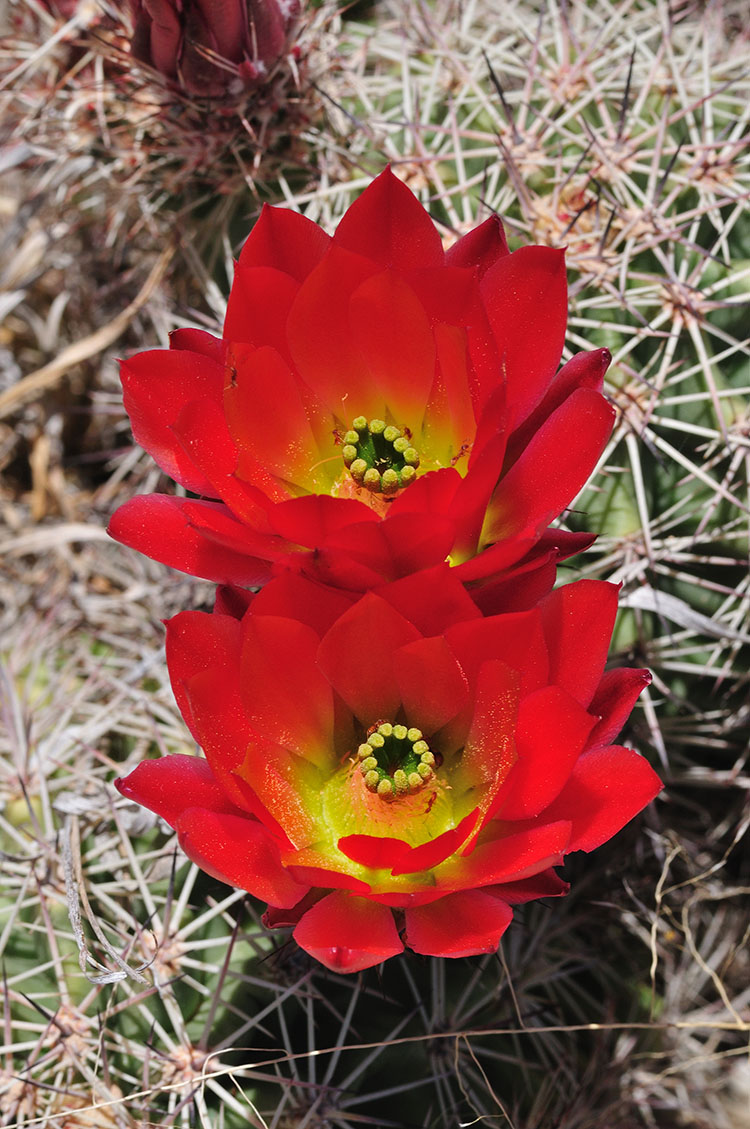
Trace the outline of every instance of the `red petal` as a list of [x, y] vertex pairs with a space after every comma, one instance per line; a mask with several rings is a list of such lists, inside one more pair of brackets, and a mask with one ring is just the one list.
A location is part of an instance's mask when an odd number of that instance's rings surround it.
[[241, 815], [237, 807], [231, 803], [213, 774], [207, 762], [201, 758], [176, 753], [157, 760], [143, 761], [126, 777], [115, 780], [115, 786], [122, 795], [154, 812], [175, 828], [180, 814], [187, 808], [200, 807], [218, 813]]
[[472, 374], [469, 363], [467, 333], [464, 327], [436, 324], [433, 329], [437, 360], [435, 376], [429, 393], [422, 434], [422, 442], [426, 451], [434, 450], [440, 452], [443, 463], [467, 457], [476, 433], [475, 407], [472, 396]]
[[409, 285], [393, 271], [385, 271], [369, 278], [353, 293], [349, 305], [349, 318], [354, 340], [369, 370], [370, 377], [398, 426], [410, 428], [413, 433], [420, 428], [435, 374], [435, 346], [430, 325], [424, 308]]
[[162, 495], [136, 496], [120, 506], [111, 519], [108, 532], [114, 539], [178, 570], [216, 582], [253, 586], [263, 584], [270, 576], [269, 560], [264, 560], [237, 549], [221, 547], [193, 526], [184, 511], [190, 504], [187, 499]]
[[373, 510], [357, 500], [314, 494], [288, 500], [275, 506], [269, 514], [269, 520], [276, 532], [294, 544], [317, 550], [337, 532], [349, 526], [365, 523], [379, 524], [379, 519]]
[[256, 897], [280, 908], [291, 908], [307, 893], [307, 887], [295, 881], [282, 866], [278, 848], [266, 829], [254, 819], [216, 813], [200, 808], [191, 808], [184, 811], [179, 818], [176, 829], [181, 847], [191, 860], [213, 877], [238, 888], [247, 890]]
[[584, 580], [561, 586], [542, 601], [540, 608], [550, 662], [550, 681], [563, 688], [585, 707], [589, 706], [601, 680], [617, 611], [618, 586], [601, 581]]
[[471, 890], [450, 895], [426, 905], [407, 908], [405, 912], [406, 924], [405, 940], [408, 946], [418, 953], [429, 956], [462, 957], [494, 952], [497, 948], [500, 938], [512, 920], [512, 910], [506, 903], [482, 891]]
[[615, 417], [614, 409], [597, 393], [585, 388], [574, 392], [550, 417], [535, 435], [522, 454], [501, 481], [488, 508], [486, 523], [482, 533], [482, 543], [486, 545], [528, 532], [542, 533], [546, 525], [561, 513], [583, 486], [602, 452], [611, 433]]
[[442, 833], [434, 839], [416, 847], [396, 838], [355, 834], [343, 837], [338, 840], [337, 846], [348, 858], [362, 865], [375, 869], [390, 869], [395, 876], [428, 870], [438, 865], [462, 846], [476, 824], [479, 814], [476, 808], [454, 828]]
[[416, 628], [387, 603], [369, 592], [337, 621], [321, 642], [318, 654], [318, 664], [336, 691], [344, 700], [365, 727], [380, 721], [394, 718], [401, 703], [394, 663], [394, 652], [419, 637]]
[[213, 612], [218, 615], [226, 615], [238, 620], [242, 619], [255, 597], [255, 593], [235, 585], [219, 585], [216, 591]]
[[518, 758], [506, 780], [498, 809], [498, 818], [505, 820], [518, 820], [534, 817], [549, 804], [562, 789], [583, 749], [596, 720], [580, 706], [576, 700], [556, 686], [548, 686], [524, 699], [519, 710], [516, 743]]
[[515, 423], [525, 418], [545, 394], [559, 364], [567, 322], [567, 291], [564, 252], [548, 247], [528, 246], [500, 259], [486, 272], [481, 284], [481, 290], [495, 337], [502, 366], [507, 382], [509, 414]]
[[663, 784], [646, 760], [633, 750], [617, 746], [612, 746], [587, 752], [577, 762], [569, 780], [554, 802], [538, 818], [543, 821], [562, 819], [572, 820], [573, 826], [567, 852], [578, 850], [590, 851], [614, 836], [658, 794]]
[[336, 891], [320, 901], [305, 914], [294, 931], [295, 941], [307, 952], [326, 967], [337, 972], [351, 973], [373, 966], [401, 952], [403, 948], [390, 910], [371, 901]]
[[299, 283], [287, 274], [267, 267], [244, 268], [241, 260], [236, 269], [228, 302], [223, 333], [224, 341], [229, 344], [247, 343], [256, 347], [271, 346], [288, 361], [289, 353], [286, 336], [286, 325], [289, 313], [299, 288]]
[[599, 349], [589, 352], [583, 352], [575, 355], [560, 369], [543, 400], [519, 428], [515, 430], [509, 441], [506, 462], [507, 467], [512, 465], [547, 419], [579, 388], [585, 388], [601, 393], [604, 375], [611, 361], [611, 355], [608, 349]]
[[516, 568], [512, 567], [499, 577], [477, 582], [468, 589], [473, 601], [485, 617], [532, 609], [553, 589], [557, 576], [558, 555], [552, 551], [534, 555], [530, 554]]
[[224, 414], [218, 404], [193, 401], [184, 408], [173, 428], [174, 434], [187, 454], [212, 485], [212, 494], [221, 498], [240, 520], [261, 528], [267, 527], [266, 512], [269, 506], [268, 499], [261, 491], [239, 479], [237, 475], [239, 452], [228, 430]]
[[410, 725], [416, 726], [431, 735], [450, 721], [466, 706], [469, 698], [469, 683], [444, 638], [439, 637], [420, 639], [400, 649], [395, 658], [396, 679], [405, 713]]
[[272, 267], [289, 275], [301, 282], [314, 269], [325, 253], [330, 243], [330, 238], [319, 226], [300, 214], [288, 209], [264, 205], [260, 215], [245, 243], [239, 258], [239, 266], [244, 267]]
[[249, 721], [253, 729], [271, 742], [321, 766], [330, 764], [333, 755], [333, 698], [331, 688], [315, 662], [320, 640], [313, 629], [292, 619], [270, 616], [256, 616], [252, 611], [242, 623], [243, 639], [241, 674], [243, 700]]
[[187, 489], [199, 494], [215, 495], [212, 485], [190, 459], [171, 430], [184, 407], [193, 400], [219, 403], [223, 384], [223, 368], [205, 355], [179, 350], [150, 350], [120, 363], [124, 406], [129, 416], [135, 440], [149, 452], [163, 470]]
[[544, 812], [545, 823], [540, 821], [524, 830], [513, 832], [513, 824], [504, 825], [510, 833], [479, 845], [462, 858], [448, 860], [438, 875], [438, 885], [448, 890], [482, 887], [528, 879], [553, 866], [561, 865], [570, 840], [571, 822], [558, 817], [556, 822], [547, 822]]
[[476, 684], [481, 665], [488, 660], [498, 660], [521, 673], [521, 696], [528, 694], [549, 682], [547, 651], [542, 630], [542, 620], [538, 610], [534, 610], [484, 619], [478, 619], [448, 627], [445, 637], [472, 685]]
[[599, 716], [600, 720], [591, 733], [588, 743], [589, 748], [610, 744], [621, 730], [642, 690], [651, 683], [652, 677], [647, 669], [615, 669], [605, 673], [588, 708], [590, 713]]
[[481, 821], [477, 826], [477, 833], [496, 808], [499, 798], [499, 791], [517, 757], [514, 739], [519, 705], [519, 675], [504, 664], [494, 660], [483, 663], [478, 672], [472, 721], [461, 759], [459, 772], [462, 782], [473, 788], [481, 815]]
[[191, 328], [182, 328], [169, 332], [169, 345], [170, 349], [187, 351], [200, 354], [207, 357], [223, 367], [225, 360], [225, 348], [223, 340], [205, 331]]
[[510, 905], [522, 904], [532, 900], [553, 897], [564, 896], [569, 892], [570, 884], [560, 879], [554, 869], [550, 868], [530, 878], [486, 888], [486, 892], [500, 897]]
[[301, 576], [288, 573], [274, 579], [259, 592], [253, 602], [253, 615], [283, 616], [293, 619], [312, 627], [321, 638], [338, 618], [351, 606], [355, 599], [354, 595], [311, 581]]
[[494, 263], [510, 254], [502, 221], [498, 215], [492, 214], [489, 218], [455, 242], [446, 253], [446, 264], [455, 267], [476, 267], [480, 279]]
[[426, 636], [442, 634], [449, 625], [481, 617], [474, 602], [456, 576], [454, 571], [444, 564], [439, 564], [430, 569], [425, 569], [378, 588], [377, 593], [418, 628], [421, 633]]
[[179, 708], [195, 739], [199, 740], [195, 726], [195, 720], [190, 702], [185, 692], [184, 683], [197, 674], [214, 667], [221, 669], [229, 679], [232, 672], [238, 669], [241, 644], [241, 631], [239, 622], [227, 616], [185, 610], [167, 622], [166, 654], [172, 688]]
[[278, 478], [311, 489], [315, 481], [313, 469], [320, 461], [320, 451], [315, 441], [297, 383], [287, 364], [275, 350], [269, 347], [254, 349], [250, 346], [236, 345], [231, 348], [232, 379], [224, 394], [224, 405], [230, 430], [235, 441]]
[[445, 262], [440, 236], [428, 214], [408, 188], [387, 167], [349, 208], [340, 222], [334, 237], [335, 244], [364, 256], [382, 265], [406, 271], [433, 266], [440, 266]]
[[317, 393], [341, 424], [348, 426], [359, 415], [382, 418], [385, 408], [383, 397], [367, 370], [349, 322], [349, 301], [355, 290], [378, 269], [374, 264], [335, 245], [302, 285], [290, 312], [287, 325], [287, 335], [294, 363], [303, 382]]

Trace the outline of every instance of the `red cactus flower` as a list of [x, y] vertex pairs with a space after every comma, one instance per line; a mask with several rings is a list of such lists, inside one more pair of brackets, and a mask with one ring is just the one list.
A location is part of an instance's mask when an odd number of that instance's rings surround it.
[[168, 623], [167, 654], [174, 693], [206, 760], [180, 754], [142, 763], [117, 785], [121, 793], [155, 811], [176, 829], [184, 852], [207, 872], [268, 902], [268, 925], [294, 925], [297, 943], [328, 967], [341, 971], [361, 970], [401, 951], [404, 943], [423, 955], [463, 956], [495, 950], [516, 903], [568, 891], [553, 869], [569, 851], [590, 850], [611, 837], [658, 793], [661, 782], [640, 754], [612, 743], [649, 676], [645, 670], [603, 670], [617, 604], [616, 586], [583, 580], [555, 590], [528, 612], [482, 617], [452, 571], [443, 565], [358, 597], [291, 575], [274, 580], [256, 596], [221, 593], [215, 613], [182, 612]]
[[148, 64], [189, 93], [200, 96], [219, 96], [236, 93], [263, 80], [270, 68], [283, 53], [291, 21], [299, 9], [299, 0], [130, 0], [134, 18], [132, 49], [134, 57]]
[[122, 365], [123, 394], [135, 437], [178, 482], [207, 501], [156, 495], [135, 498], [116, 512], [110, 528], [113, 537], [175, 567], [220, 582], [258, 584], [285, 567], [357, 591], [448, 559], [467, 584], [492, 578], [501, 585], [490, 611], [503, 606], [502, 582], [514, 575], [516, 588], [535, 598], [553, 584], [555, 560], [592, 539], [547, 529], [585, 482], [611, 433], [614, 413], [600, 392], [610, 355], [603, 349], [577, 355], [558, 371], [566, 324], [566, 285], [563, 252], [536, 245], [509, 253], [500, 221], [493, 216], [444, 252], [437, 229], [410, 191], [387, 169], [350, 208], [332, 239], [301, 214], [266, 207], [239, 256], [221, 341], [198, 329], [173, 332], [170, 349], [141, 353]]

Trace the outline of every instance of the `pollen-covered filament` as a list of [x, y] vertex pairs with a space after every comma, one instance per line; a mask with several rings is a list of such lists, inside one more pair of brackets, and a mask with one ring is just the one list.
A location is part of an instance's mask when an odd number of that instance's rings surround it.
[[343, 460], [355, 482], [370, 492], [393, 496], [416, 479], [420, 459], [417, 451], [404, 431], [379, 419], [367, 420], [363, 415], [354, 419], [352, 429], [345, 433], [342, 454]]
[[387, 801], [393, 801], [401, 796], [419, 792], [434, 776], [436, 759], [419, 729], [383, 722], [372, 729], [365, 742], [359, 745], [357, 752], [358, 766], [367, 789]]

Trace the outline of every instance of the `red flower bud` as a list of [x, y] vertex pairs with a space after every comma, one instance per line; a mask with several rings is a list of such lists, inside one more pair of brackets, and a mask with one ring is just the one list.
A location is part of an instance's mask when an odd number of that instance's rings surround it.
[[134, 19], [132, 50], [134, 57], [149, 65], [191, 94], [214, 97], [233, 94], [262, 81], [283, 52], [292, 20], [299, 10], [299, 0], [131, 0]]

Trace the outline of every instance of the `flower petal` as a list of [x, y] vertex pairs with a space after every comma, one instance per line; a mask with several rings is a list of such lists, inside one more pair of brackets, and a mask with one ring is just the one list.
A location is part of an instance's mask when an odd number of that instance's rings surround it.
[[427, 314], [411, 287], [398, 275], [389, 269], [366, 279], [352, 295], [349, 305], [349, 320], [356, 345], [369, 370], [371, 380], [378, 389], [397, 426], [408, 427], [413, 434], [421, 428], [422, 420], [435, 373], [435, 345]]
[[583, 749], [596, 721], [574, 698], [555, 685], [541, 689], [524, 699], [520, 706], [516, 736], [517, 759], [505, 782], [498, 810], [498, 819], [515, 820], [534, 817], [548, 805], [562, 789]]
[[563, 511], [587, 480], [611, 433], [615, 417], [614, 410], [599, 393], [584, 388], [575, 392], [553, 413], [532, 438], [524, 451], [500, 482], [488, 507], [481, 544], [485, 546], [530, 532], [540, 535], [549, 522]]
[[344, 700], [365, 727], [379, 721], [393, 719], [401, 703], [398, 682], [394, 666], [394, 653], [401, 647], [419, 637], [416, 628], [380, 597], [368, 592], [348, 611], [344, 613], [322, 640], [318, 653], [318, 664], [336, 691]]
[[618, 586], [603, 581], [583, 580], [561, 586], [544, 599], [540, 605], [543, 626], [550, 662], [550, 681], [564, 689], [587, 709], [599, 685], [606, 660], [617, 611]]
[[289, 209], [264, 205], [260, 215], [245, 243], [238, 260], [241, 267], [272, 267], [300, 281], [307, 277], [319, 262], [332, 242], [322, 228], [302, 215]]
[[308, 887], [295, 881], [282, 866], [278, 848], [266, 829], [254, 819], [212, 812], [206, 809], [193, 807], [183, 811], [178, 820], [176, 829], [181, 847], [190, 859], [210, 875], [228, 884], [245, 890], [276, 907], [291, 908], [306, 894]]
[[513, 914], [509, 904], [481, 890], [469, 890], [450, 895], [422, 906], [410, 907], [405, 910], [406, 928], [405, 941], [415, 952], [425, 955], [457, 958], [493, 952], [497, 949], [500, 938], [512, 920]]
[[589, 748], [610, 744], [621, 730], [642, 690], [651, 683], [652, 678], [649, 670], [624, 668], [605, 672], [588, 708], [590, 713], [599, 716], [600, 720], [591, 733], [588, 744]]
[[451, 721], [467, 705], [469, 698], [469, 683], [453, 653], [442, 635], [417, 640], [399, 649], [395, 657], [395, 675], [405, 714], [410, 724], [431, 735]]
[[241, 629], [238, 621], [228, 616], [194, 611], [183, 611], [167, 621], [166, 655], [172, 688], [179, 708], [195, 739], [199, 740], [195, 726], [195, 717], [188, 697], [184, 689], [186, 681], [198, 674], [215, 667], [222, 671], [228, 681], [238, 668], [241, 645]]
[[484, 276], [489, 268], [500, 259], [510, 254], [502, 221], [498, 215], [492, 214], [489, 218], [456, 241], [445, 254], [446, 264], [455, 267], [476, 267], [480, 278]]
[[268, 267], [243, 268], [240, 261], [236, 269], [227, 305], [223, 334], [225, 343], [229, 346], [245, 343], [257, 347], [269, 346], [278, 351], [285, 360], [289, 362], [286, 328], [288, 316], [299, 288], [299, 283], [288, 274]]
[[156, 813], [174, 828], [181, 813], [188, 808], [198, 807], [218, 813], [241, 815], [241, 811], [231, 803], [213, 774], [207, 762], [201, 758], [182, 754], [174, 754], [155, 760], [143, 761], [126, 777], [115, 780], [115, 786], [122, 795]]
[[433, 266], [440, 266], [445, 262], [440, 235], [430, 217], [412, 193], [387, 167], [353, 203], [340, 221], [334, 237], [334, 244], [364, 256], [382, 265], [406, 271]]
[[591, 750], [579, 758], [566, 785], [550, 806], [541, 813], [539, 819], [545, 821], [563, 819], [572, 820], [573, 827], [567, 851], [583, 850], [588, 852], [610, 839], [644, 808], [662, 790], [662, 782], [645, 759], [633, 750], [617, 746]]
[[243, 641], [241, 663], [242, 693], [246, 714], [253, 729], [271, 742], [321, 767], [329, 764], [333, 755], [333, 697], [330, 685], [319, 669], [316, 660], [319, 638], [313, 629], [290, 618], [256, 615], [251, 611], [242, 622]]
[[202, 354], [175, 349], [145, 351], [120, 364], [124, 406], [129, 416], [134, 439], [149, 452], [163, 470], [179, 483], [195, 493], [216, 496], [212, 485], [188, 456], [171, 430], [184, 406], [194, 400], [220, 403], [224, 367]]
[[403, 951], [403, 945], [398, 935], [391, 911], [387, 908], [360, 897], [354, 897], [342, 892], [334, 892], [321, 900], [304, 915], [294, 931], [294, 938], [301, 947], [326, 967], [336, 972], [352, 973], [373, 966]]
[[487, 892], [500, 897], [510, 905], [522, 904], [532, 900], [552, 897], [565, 896], [569, 892], [570, 884], [561, 879], [554, 869], [550, 868], [532, 877], [514, 882], [500, 884], [496, 886], [485, 888]]
[[266, 346], [256, 349], [250, 345], [231, 345], [229, 353], [230, 379], [224, 391], [224, 407], [230, 431], [235, 442], [279, 479], [309, 489], [315, 488], [314, 468], [320, 461], [320, 452], [314, 438], [297, 383], [288, 365], [276, 350]]
[[424, 636], [441, 635], [450, 625], [481, 618], [481, 614], [452, 569], [445, 564], [439, 564], [429, 569], [424, 569], [379, 588], [376, 593], [413, 623]]
[[[219, 583], [231, 583], [250, 586], [262, 584], [270, 577], [270, 565], [268, 560], [253, 556], [250, 551], [218, 545], [192, 524], [185, 512], [185, 507], [190, 505], [187, 499], [155, 494], [146, 496], [137, 496], [120, 506], [111, 519], [107, 530], [113, 539], [181, 571]], [[243, 527], [238, 524], [238, 534], [242, 533]]]
[[360, 415], [383, 418], [385, 406], [382, 394], [373, 383], [349, 323], [349, 302], [354, 291], [378, 269], [375, 264], [335, 245], [303, 283], [292, 306], [287, 323], [287, 336], [293, 359], [302, 381], [317, 394], [343, 426], [350, 426], [353, 419]]
[[561, 355], [567, 321], [567, 291], [564, 252], [548, 247], [530, 245], [498, 259], [485, 275], [481, 284], [481, 290], [497, 343], [502, 366], [507, 383], [509, 414], [515, 425], [525, 418], [543, 397], [556, 372]]

